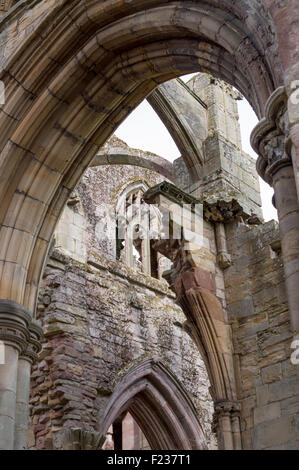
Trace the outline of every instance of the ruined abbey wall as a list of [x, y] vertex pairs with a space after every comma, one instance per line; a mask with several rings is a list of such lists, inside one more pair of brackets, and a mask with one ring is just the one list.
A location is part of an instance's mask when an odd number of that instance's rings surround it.
[[[114, 388], [126, 370], [147, 357], [156, 357], [171, 370], [189, 393], [195, 406], [206, 437], [206, 443], [211, 448], [215, 447], [215, 437], [211, 429], [213, 406], [209, 390], [210, 385], [205, 366], [193, 340], [184, 329], [185, 316], [175, 302], [175, 294], [169, 289], [166, 281], [155, 279], [133, 269], [115, 259], [115, 240], [107, 238], [102, 239], [97, 236], [98, 230], [108, 230], [104, 215], [114, 208], [122, 189], [134, 181], [144, 181], [150, 186], [165, 179], [153, 171], [131, 166], [100, 166], [88, 169], [69, 202], [55, 233], [56, 244], [50, 256], [44, 274], [38, 305], [38, 319], [42, 322], [44, 331], [43, 351], [32, 375], [31, 409], [32, 423], [30, 434], [30, 446], [39, 449], [60, 449], [63, 444], [64, 433], [67, 428], [82, 427], [90, 431], [97, 428]], [[205, 232], [205, 241], [210, 253], [205, 262], [207, 267], [214, 266], [216, 249], [213, 231], [207, 222]], [[116, 139], [119, 151], [123, 144]]]
[[[298, 107], [299, 73], [299, 0], [172, 0], [0, 0], [0, 165], [1, 169], [0, 286], [0, 344], [6, 355], [0, 366], [0, 450], [27, 449], [28, 398], [32, 364], [30, 447], [40, 449], [63, 448], [101, 448], [109, 427], [117, 418], [109, 408], [115, 393], [136, 401], [129, 411], [157, 437], [151, 441], [152, 447], [198, 449], [215, 447], [211, 427], [217, 436], [219, 449], [299, 449], [298, 374], [290, 357], [299, 336], [299, 119]], [[195, 249], [183, 241], [161, 239], [151, 244], [140, 236], [133, 246], [113, 237], [117, 228], [111, 215], [118, 197], [127, 205], [149, 187], [145, 201], [150, 206], [164, 199], [175, 207], [170, 215], [185, 237], [188, 231], [184, 223], [195, 214], [195, 207], [203, 205], [203, 243]], [[146, 98], [169, 130], [182, 156], [172, 165], [161, 157], [131, 149], [114, 139], [104, 146], [124, 120]], [[242, 151], [236, 101], [242, 94], [252, 106], [260, 122], [251, 133], [251, 144], [257, 155], [257, 162]], [[280, 229], [273, 222], [263, 223], [257, 173], [273, 188]], [[184, 74], [201, 73], [186, 86], [179, 78]], [[183, 222], [178, 215], [186, 200], [191, 208]], [[139, 180], [141, 187], [126, 198], [125, 183], [134, 189]], [[149, 414], [156, 406], [154, 420]], [[42, 327], [45, 332], [41, 351]], [[104, 412], [103, 427], [98, 427]]]
[[292, 334], [288, 313], [278, 226], [276, 222], [272, 221], [258, 226], [248, 226], [237, 223], [227, 227], [228, 248], [232, 257], [232, 266], [225, 271], [225, 283], [229, 317], [232, 327], [240, 394], [242, 403], [243, 435], [244, 449], [298, 449], [298, 398], [299, 383], [296, 368], [290, 361]]
[[[203, 146], [205, 157], [202, 179], [196, 183], [187, 178], [187, 167], [180, 158], [172, 165], [158, 156], [131, 148], [115, 137], [102, 149], [70, 198], [56, 230], [43, 278], [38, 305], [38, 319], [42, 322], [45, 335], [42, 354], [32, 376], [30, 445], [34, 448], [62, 448], [66, 428], [82, 427], [88, 430], [97, 429], [114, 388], [124, 374], [131, 366], [148, 357], [156, 357], [172, 371], [191, 396], [196, 407], [209, 449], [216, 446], [212, 426], [214, 409], [207, 371], [196, 345], [185, 328], [186, 319], [166, 281], [149, 276], [117, 259], [115, 233], [116, 225], [112, 215], [125, 188], [139, 182], [150, 188], [163, 181], [170, 181], [199, 198], [203, 204], [203, 244], [196, 258], [202, 272], [211, 275], [215, 295], [221, 302], [226, 324], [230, 325], [237, 398], [241, 406], [240, 417], [243, 449], [298, 449], [298, 377], [290, 359], [292, 334], [289, 321], [278, 227], [274, 221], [263, 223], [261, 218], [259, 184], [254, 167], [254, 159], [243, 152], [239, 145], [240, 134], [235, 100], [240, 98], [230, 87], [213, 81], [206, 76], [199, 76], [197, 80], [191, 80], [192, 89], [210, 104], [200, 117], [209, 130]], [[222, 224], [226, 241], [226, 253], [220, 253], [217, 238], [217, 227]], [[171, 96], [173, 84], [169, 83], [163, 92], [168, 100]], [[196, 114], [189, 113], [190, 123]]]

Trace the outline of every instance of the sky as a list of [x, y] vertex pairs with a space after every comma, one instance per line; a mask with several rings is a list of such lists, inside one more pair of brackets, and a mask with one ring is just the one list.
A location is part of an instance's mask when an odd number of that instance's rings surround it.
[[[121, 125], [116, 132], [116, 136], [123, 140], [131, 147], [151, 152], [161, 156], [170, 161], [180, 157], [180, 153], [168, 131], [156, 113], [145, 99], [130, 115]], [[257, 156], [251, 147], [250, 142], [250, 135], [252, 130], [258, 122], [258, 120], [253, 110], [245, 98], [238, 102], [242, 142], [243, 150], [257, 159]], [[277, 220], [277, 212], [272, 204], [273, 189], [260, 178], [261, 194], [263, 211], [265, 222], [273, 219]], [[195, 74], [180, 77], [186, 82]]]

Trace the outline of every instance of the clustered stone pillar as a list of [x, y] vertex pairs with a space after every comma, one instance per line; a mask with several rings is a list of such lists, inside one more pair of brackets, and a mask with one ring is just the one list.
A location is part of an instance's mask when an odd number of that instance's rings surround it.
[[279, 87], [268, 100], [266, 107], [265, 117], [256, 127], [253, 131], [251, 139], [253, 148], [259, 153], [257, 168], [260, 176], [274, 188], [274, 203], [278, 213], [285, 278], [289, 309], [294, 336], [298, 338], [299, 334], [299, 205], [297, 195], [296, 184], [292, 162], [292, 145], [289, 133], [289, 125], [287, 107], [287, 96], [284, 87]]
[[230, 450], [241, 450], [242, 448], [240, 425], [240, 414], [241, 406], [238, 402], [225, 400], [215, 403], [215, 409], [213, 425], [214, 430], [218, 437], [218, 441], [221, 449]]
[[37, 358], [37, 354], [41, 348], [39, 341], [42, 334], [42, 330], [27, 311], [24, 307], [15, 302], [6, 300], [0, 300], [0, 341], [4, 343], [4, 364], [0, 364], [0, 450], [26, 449], [27, 445], [28, 412], [29, 408], [29, 397], [31, 365]]

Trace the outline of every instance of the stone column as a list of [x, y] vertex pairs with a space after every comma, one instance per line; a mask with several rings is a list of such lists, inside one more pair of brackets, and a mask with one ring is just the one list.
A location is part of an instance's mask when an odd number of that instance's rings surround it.
[[241, 428], [240, 421], [240, 405], [238, 404], [233, 408], [232, 413], [231, 419], [232, 423], [232, 428], [234, 444], [234, 449], [237, 450], [242, 450]]
[[[12, 301], [4, 300], [0, 300], [0, 340], [5, 344], [5, 363], [0, 366], [0, 450], [13, 450], [16, 442], [22, 442], [22, 448], [26, 447], [26, 442], [28, 419], [24, 423], [24, 413], [19, 410], [24, 407], [28, 409], [30, 369], [23, 361], [23, 354], [29, 355], [36, 354], [40, 349], [40, 345], [38, 341], [41, 333], [39, 326], [32, 327], [32, 323], [31, 316], [22, 305]], [[16, 427], [18, 437], [15, 435]]]
[[142, 269], [143, 273], [149, 276], [151, 275], [151, 267], [150, 248], [150, 240], [148, 237], [144, 237], [141, 241], [141, 253]]
[[29, 415], [28, 417], [29, 405], [30, 381], [31, 365], [31, 361], [28, 361], [26, 357], [21, 357], [18, 362], [17, 380], [16, 397], [15, 425], [14, 444], [14, 450], [25, 450], [27, 447], [27, 433], [28, 423]]
[[237, 402], [233, 402], [226, 400], [215, 403], [215, 409], [213, 425], [214, 431], [218, 436], [218, 441], [220, 445], [220, 450], [241, 450], [242, 448], [241, 440], [240, 421], [240, 404]]
[[36, 322], [32, 321], [29, 326], [30, 334], [30, 339], [26, 349], [19, 358], [18, 365], [16, 396], [15, 432], [14, 439], [14, 450], [25, 450], [27, 447], [27, 437], [29, 414], [29, 405], [30, 385], [31, 367], [37, 359], [37, 353], [40, 349], [39, 339], [42, 334], [42, 329]]
[[279, 87], [270, 98], [266, 106], [266, 116], [253, 131], [251, 139], [253, 148], [259, 153], [257, 168], [260, 176], [274, 188], [274, 204], [277, 208], [280, 228], [283, 264], [284, 262], [285, 279], [291, 323], [295, 338], [299, 333], [299, 211], [299, 205], [297, 196], [296, 185], [291, 155], [292, 151], [291, 140], [289, 136], [289, 126], [287, 108], [287, 97], [284, 87]]
[[13, 346], [10, 345], [5, 342], [5, 364], [0, 366], [0, 450], [12, 450], [14, 445], [14, 429], [15, 415], [16, 393], [18, 358], [19, 350]]
[[294, 174], [292, 165], [288, 165], [273, 175], [273, 185], [275, 192], [275, 203], [278, 213], [280, 229], [285, 276], [289, 308], [292, 325], [295, 335], [299, 335], [299, 205]]

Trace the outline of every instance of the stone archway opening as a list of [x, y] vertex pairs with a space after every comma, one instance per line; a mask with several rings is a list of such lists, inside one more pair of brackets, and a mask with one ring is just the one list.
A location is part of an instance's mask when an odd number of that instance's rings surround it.
[[155, 358], [151, 358], [141, 362], [134, 366], [125, 374], [116, 387], [99, 425], [99, 433], [106, 436], [112, 430], [119, 446], [124, 442], [122, 434], [123, 430], [122, 424], [125, 417], [129, 414], [137, 424], [151, 449], [156, 450], [203, 450], [207, 448], [205, 437], [200, 424], [196, 410], [189, 396], [182, 386], [166, 367]]

